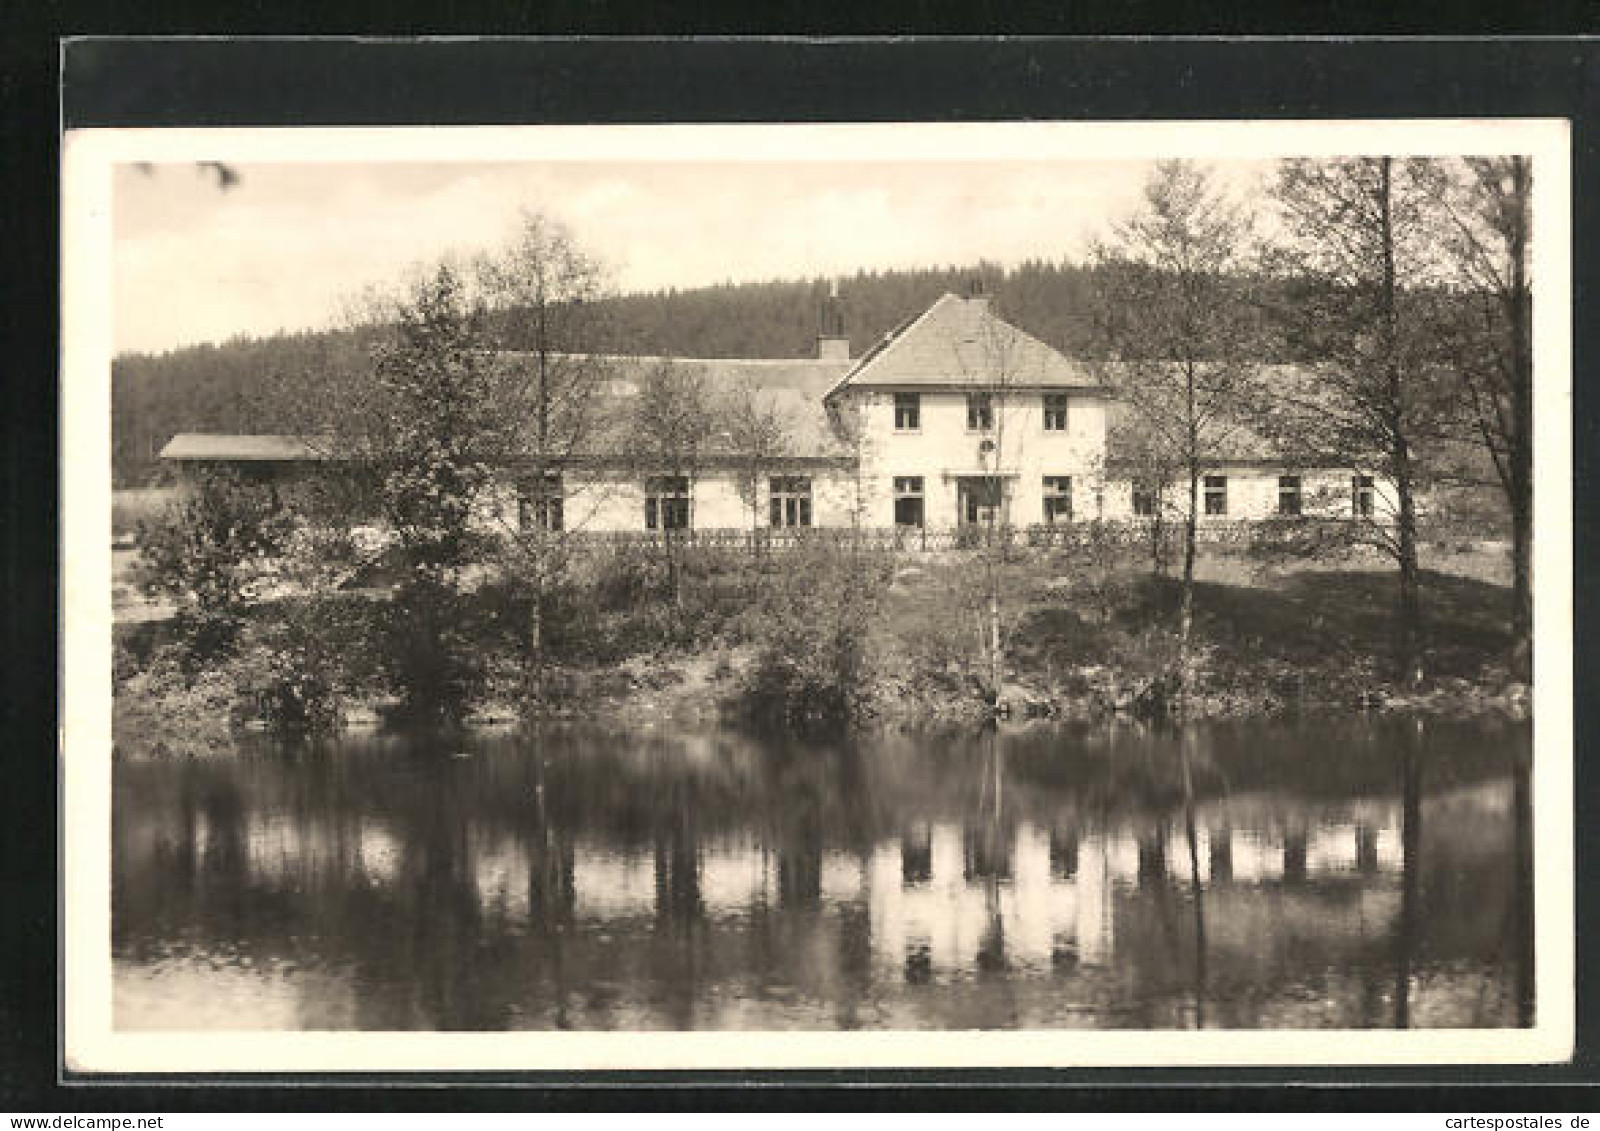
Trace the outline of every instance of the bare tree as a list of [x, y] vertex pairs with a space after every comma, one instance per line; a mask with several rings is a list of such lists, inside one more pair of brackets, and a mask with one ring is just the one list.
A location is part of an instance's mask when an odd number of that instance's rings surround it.
[[501, 564], [529, 594], [526, 672], [530, 705], [542, 701], [545, 660], [544, 622], [548, 595], [564, 575], [570, 557], [569, 531], [576, 525], [579, 477], [571, 473], [597, 445], [606, 423], [598, 409], [616, 367], [604, 349], [610, 332], [596, 302], [607, 294], [606, 273], [601, 263], [583, 250], [565, 227], [536, 212], [525, 212], [513, 238], [499, 250], [480, 256], [473, 266], [487, 339], [510, 376], [501, 410], [518, 423], [504, 462], [516, 470], [517, 505], [510, 513], [501, 507], [504, 556]]
[[1353, 508], [1365, 537], [1392, 557], [1397, 567], [1396, 665], [1401, 679], [1415, 682], [1421, 675], [1417, 494], [1425, 476], [1418, 451], [1444, 434], [1456, 405], [1437, 373], [1438, 301], [1430, 287], [1438, 280], [1434, 187], [1437, 165], [1429, 160], [1378, 157], [1329, 160], [1293, 160], [1282, 163], [1273, 193], [1283, 215], [1278, 259], [1292, 283], [1278, 313], [1293, 351], [1314, 360], [1315, 383], [1308, 388], [1278, 393], [1278, 430], [1325, 465], [1366, 467], [1393, 487], [1393, 508]]
[[692, 531], [695, 488], [706, 466], [718, 428], [712, 397], [702, 370], [665, 360], [649, 368], [640, 380], [628, 431], [630, 456], [646, 483], [646, 526], [661, 533], [674, 602], [682, 605], [682, 539]]
[[1465, 394], [1471, 435], [1490, 454], [1511, 519], [1513, 667], [1520, 678], [1528, 678], [1532, 627], [1531, 577], [1533, 409], [1531, 305], [1532, 169], [1528, 156], [1469, 158], [1439, 170], [1435, 195], [1443, 217], [1441, 245], [1448, 251], [1461, 301], [1454, 309], [1460, 317], [1440, 339], [1445, 363]]
[[1176, 713], [1180, 720], [1186, 716], [1191, 682], [1194, 582], [1202, 476], [1238, 433], [1259, 385], [1261, 348], [1254, 330], [1245, 257], [1253, 224], [1248, 214], [1220, 191], [1209, 174], [1188, 161], [1163, 162], [1150, 177], [1136, 212], [1117, 224], [1095, 253], [1102, 305], [1097, 322], [1105, 379], [1132, 412], [1142, 463], [1160, 488], [1175, 470], [1188, 499], [1183, 512], [1183, 559], [1177, 634]]
[[[510, 575], [529, 597], [525, 672], [530, 706], [539, 702], [545, 664], [545, 601], [566, 567], [573, 513], [567, 472], [597, 443], [606, 422], [598, 407], [612, 370], [594, 300], [604, 294], [604, 272], [558, 225], [529, 213], [509, 243], [468, 263], [446, 260], [391, 290], [374, 289], [349, 301], [346, 317], [371, 344], [371, 364], [364, 369], [286, 375], [278, 399], [293, 406], [295, 429], [308, 447], [345, 473], [317, 476], [323, 504], [307, 512], [325, 523], [353, 526], [373, 519], [401, 557], [407, 578], [397, 595], [429, 606], [413, 619], [420, 635], [407, 654], [448, 656], [443, 640], [453, 631], [449, 610], [468, 576], [494, 565]], [[419, 668], [418, 684], [434, 678]]]
[[747, 383], [735, 387], [725, 395], [720, 413], [722, 425], [734, 458], [737, 489], [750, 514], [752, 549], [760, 549], [760, 520], [763, 489], [785, 466], [791, 452], [792, 442], [787, 421], [770, 396], [754, 385]]

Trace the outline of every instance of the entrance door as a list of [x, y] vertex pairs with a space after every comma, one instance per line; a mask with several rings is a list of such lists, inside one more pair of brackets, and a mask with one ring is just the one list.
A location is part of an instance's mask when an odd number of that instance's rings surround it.
[[958, 492], [959, 522], [965, 526], [996, 527], [1005, 525], [1006, 515], [1004, 481], [1001, 477], [989, 476], [975, 476], [958, 479]]

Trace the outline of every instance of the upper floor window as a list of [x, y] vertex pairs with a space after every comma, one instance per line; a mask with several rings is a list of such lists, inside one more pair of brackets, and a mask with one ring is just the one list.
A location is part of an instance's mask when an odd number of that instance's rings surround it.
[[775, 528], [792, 527], [808, 527], [812, 525], [812, 486], [810, 477], [790, 476], [771, 477], [770, 484], [770, 525]]
[[1156, 516], [1159, 492], [1155, 484], [1147, 481], [1135, 481], [1132, 486], [1132, 512], [1137, 517], [1151, 517]]
[[1044, 427], [1045, 431], [1065, 431], [1067, 427], [1068, 399], [1067, 394], [1045, 394], [1043, 399]]
[[544, 475], [541, 481], [537, 476], [520, 484], [518, 492], [518, 525], [521, 530], [540, 529], [552, 532], [560, 532], [564, 527], [564, 506], [561, 477], [557, 474], [552, 473]]
[[924, 509], [923, 478], [919, 476], [896, 476], [894, 480], [894, 512], [896, 526], [924, 526]]
[[1043, 480], [1043, 517], [1046, 524], [1071, 521], [1072, 514], [1071, 478], [1067, 476], [1045, 476]]
[[1204, 479], [1204, 514], [1211, 516], [1220, 516], [1227, 514], [1227, 477], [1220, 475], [1206, 475]]
[[650, 530], [669, 530], [688, 529], [691, 521], [690, 490], [687, 476], [657, 476], [646, 479], [645, 518], [646, 528]]
[[894, 398], [895, 426], [896, 431], [916, 431], [920, 429], [920, 395], [916, 393], [895, 393]]
[[967, 429], [971, 431], [987, 431], [993, 429], [993, 399], [990, 393], [968, 393], [967, 398]]
[[1371, 517], [1374, 512], [1374, 485], [1372, 476], [1362, 475], [1354, 475], [1352, 481], [1352, 514], [1359, 517]]
[[1296, 475], [1279, 476], [1278, 497], [1278, 515], [1283, 516], [1296, 517], [1302, 514], [1302, 491], [1301, 478]]

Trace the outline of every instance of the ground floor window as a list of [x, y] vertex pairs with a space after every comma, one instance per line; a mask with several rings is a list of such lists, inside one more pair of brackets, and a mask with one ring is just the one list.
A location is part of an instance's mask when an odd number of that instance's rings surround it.
[[1206, 475], [1204, 479], [1204, 513], [1209, 516], [1220, 516], [1227, 514], [1227, 477], [1220, 475]]
[[657, 476], [646, 479], [645, 522], [647, 530], [669, 530], [688, 529], [691, 520], [690, 493], [688, 479], [684, 476]]
[[894, 506], [895, 522], [897, 526], [923, 527], [924, 523], [924, 482], [921, 476], [896, 476], [894, 480]]
[[1043, 482], [1043, 517], [1045, 523], [1068, 522], [1072, 519], [1071, 477], [1067, 476], [1045, 476]]
[[1277, 513], [1281, 516], [1298, 517], [1302, 512], [1302, 489], [1301, 478], [1296, 475], [1279, 476]]
[[808, 527], [812, 525], [812, 485], [809, 477], [782, 476], [770, 478], [770, 524], [773, 528], [794, 527]]
[[541, 477], [534, 477], [521, 483], [518, 490], [518, 528], [524, 531], [538, 529], [557, 533], [564, 529], [564, 501], [562, 481], [560, 475], [552, 473]]
[[1157, 513], [1160, 492], [1157, 485], [1148, 481], [1135, 481], [1132, 486], [1132, 511], [1135, 517], [1154, 517]]
[[1354, 475], [1352, 481], [1352, 515], [1359, 517], [1371, 517], [1374, 511], [1374, 492], [1373, 477], [1364, 475]]

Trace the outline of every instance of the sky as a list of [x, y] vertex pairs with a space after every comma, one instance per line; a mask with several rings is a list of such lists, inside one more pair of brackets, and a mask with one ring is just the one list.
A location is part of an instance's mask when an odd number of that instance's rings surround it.
[[[963, 162], [617, 161], [236, 163], [237, 183], [223, 190], [215, 176], [190, 163], [116, 166], [113, 175], [113, 295], [115, 352], [154, 352], [202, 342], [335, 325], [361, 289], [395, 283], [411, 268], [446, 254], [492, 249], [511, 235], [523, 210], [536, 210], [566, 223], [580, 245], [607, 264], [613, 286], [625, 291], [971, 262], [1078, 259], [1112, 219], [1134, 206], [1152, 162], [1009, 160]], [[1242, 192], [1266, 174], [1267, 163], [1242, 161], [1216, 166], [1226, 184]]]

